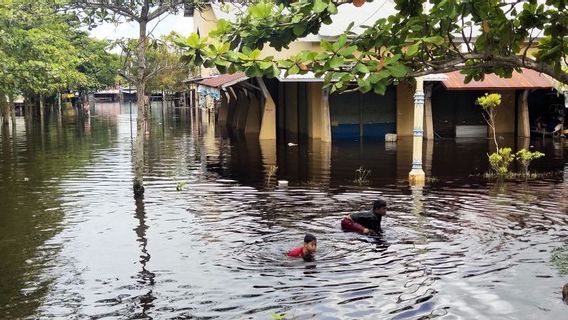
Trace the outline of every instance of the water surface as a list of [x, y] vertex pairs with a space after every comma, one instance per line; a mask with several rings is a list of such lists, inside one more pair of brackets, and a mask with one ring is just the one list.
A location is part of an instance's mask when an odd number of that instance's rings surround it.
[[[332, 146], [310, 142], [296, 146], [261, 144], [256, 139], [236, 136], [187, 110], [154, 106], [152, 126], [147, 140], [146, 195], [141, 202], [131, 198], [133, 129], [127, 105], [97, 104], [88, 120], [53, 115], [43, 127], [19, 118], [15, 130], [4, 128], [0, 133], [0, 319], [250, 319], [270, 319], [272, 313], [284, 313], [295, 319], [423, 319], [431, 316], [446, 319], [562, 319], [568, 312], [560, 298], [562, 285], [568, 280], [549, 263], [551, 250], [568, 243], [567, 144], [549, 141], [507, 141], [518, 146], [529, 143], [548, 155], [534, 163], [536, 171], [550, 173], [540, 181], [496, 183], [486, 181], [479, 176], [488, 169], [485, 160], [488, 140], [439, 140], [425, 146], [425, 168], [431, 179], [424, 189], [409, 189], [406, 181], [411, 161], [411, 141], [403, 140], [395, 144], [366, 141], [336, 141]], [[351, 211], [368, 209], [375, 198], [384, 198], [390, 204], [383, 237], [371, 238], [341, 232], [338, 224], [342, 216]], [[314, 233], [319, 241], [317, 260], [309, 263], [285, 257], [286, 250], [301, 244], [304, 232]], [[358, 185], [354, 181], [359, 166], [372, 171], [366, 184]], [[276, 179], [289, 179], [289, 187], [277, 187]], [[278, 165], [277, 174], [268, 180], [270, 167]], [[176, 182], [186, 182], [182, 191], [176, 191]]]

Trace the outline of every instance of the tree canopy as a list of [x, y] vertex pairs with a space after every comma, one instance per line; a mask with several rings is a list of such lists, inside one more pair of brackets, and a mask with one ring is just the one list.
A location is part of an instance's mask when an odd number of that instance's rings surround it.
[[483, 79], [485, 74], [493, 73], [509, 78], [513, 71], [528, 68], [548, 75], [563, 83], [568, 83], [568, 73], [563, 68], [567, 61], [568, 49], [568, 0], [517, 0], [513, 1], [491, 0], [394, 0], [396, 14], [372, 22], [361, 32], [353, 32], [353, 24], [333, 41], [322, 40], [318, 51], [305, 51], [282, 60], [262, 56], [260, 50], [267, 45], [279, 50], [288, 46], [292, 41], [310, 34], [317, 34], [322, 24], [330, 24], [340, 5], [366, 5], [363, 0], [317, 0], [273, 1], [263, 0], [249, 6], [238, 17], [236, 22], [220, 20], [215, 31], [205, 38], [194, 34], [177, 42], [186, 52], [187, 63], [216, 67], [221, 72], [245, 71], [248, 76], [278, 76], [283, 69], [288, 74], [301, 74], [311, 71], [324, 78], [331, 91], [342, 90], [355, 83], [362, 92], [373, 90], [381, 95], [391, 83], [423, 75], [460, 70], [465, 73], [467, 81]]
[[86, 32], [80, 30], [77, 18], [71, 15], [58, 12], [58, 6], [52, 3], [43, 1], [15, 0], [11, 1], [3, 1], [0, 7], [0, 94], [30, 93], [47, 95], [66, 89], [98, 88], [113, 84], [118, 61], [117, 57], [106, 52], [108, 42], [89, 38]]

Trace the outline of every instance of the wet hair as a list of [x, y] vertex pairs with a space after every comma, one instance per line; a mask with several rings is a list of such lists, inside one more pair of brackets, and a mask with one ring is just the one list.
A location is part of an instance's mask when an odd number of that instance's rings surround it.
[[304, 243], [309, 243], [313, 241], [317, 241], [316, 237], [313, 234], [307, 233], [304, 238]]
[[379, 199], [375, 201], [374, 200], [373, 206], [373, 210], [382, 208], [387, 206], [387, 204], [385, 200]]

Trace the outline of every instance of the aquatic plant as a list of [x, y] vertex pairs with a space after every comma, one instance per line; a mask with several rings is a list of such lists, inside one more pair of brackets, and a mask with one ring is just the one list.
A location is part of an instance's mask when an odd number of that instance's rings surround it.
[[182, 191], [184, 187], [187, 183], [183, 181], [179, 181], [177, 182], [176, 183], [176, 191]]
[[369, 169], [364, 169], [363, 167], [359, 167], [359, 168], [355, 170], [355, 177], [354, 182], [359, 185], [362, 185], [370, 183], [368, 179], [371, 173], [371, 170]]
[[523, 148], [516, 153], [515, 156], [517, 160], [521, 165], [522, 166], [526, 181], [529, 177], [529, 166], [532, 161], [532, 160], [540, 158], [544, 156], [545, 156], [545, 154], [538, 151], [532, 152], [527, 150]]
[[496, 129], [495, 120], [497, 113], [497, 108], [501, 103], [501, 95], [497, 93], [490, 94], [486, 93], [485, 95], [480, 97], [476, 100], [476, 104], [482, 107], [484, 112], [482, 114], [486, 122], [491, 129], [493, 135], [493, 139], [495, 144], [495, 149], [499, 150], [496, 134]]
[[273, 165], [269, 168], [268, 173], [268, 177], [267, 184], [270, 184], [271, 180], [272, 177], [276, 175], [278, 168], [278, 166], [274, 165]]
[[285, 313], [272, 313], [271, 317], [272, 317], [273, 320], [286, 320], [287, 314]]
[[509, 173], [509, 169], [510, 165], [515, 158], [515, 156], [512, 152], [512, 148], [499, 148], [498, 151], [490, 155], [488, 155], [489, 161], [491, 168], [498, 176], [502, 177]]
[[568, 274], [568, 245], [563, 245], [565, 246], [558, 247], [552, 250], [550, 261], [553, 265], [553, 266], [557, 268], [561, 274]]

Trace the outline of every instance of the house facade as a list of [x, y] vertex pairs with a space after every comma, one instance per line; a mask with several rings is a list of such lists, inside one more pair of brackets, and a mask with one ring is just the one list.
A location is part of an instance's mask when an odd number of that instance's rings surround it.
[[[318, 139], [325, 142], [340, 140], [384, 140], [387, 133], [396, 134], [398, 138], [413, 137], [416, 149], [412, 167], [421, 170], [422, 139], [449, 138], [486, 138], [492, 134], [483, 119], [480, 107], [475, 105], [475, 100], [487, 92], [499, 92], [502, 96], [502, 104], [499, 108], [496, 129], [498, 135], [508, 135], [526, 138], [531, 135], [531, 124], [535, 121], [536, 113], [546, 102], [538, 97], [547, 96], [552, 101], [560, 103], [551, 97], [555, 94], [552, 80], [531, 70], [515, 73], [511, 79], [502, 79], [494, 75], [487, 75], [484, 81], [465, 84], [463, 75], [458, 72], [428, 76], [418, 79], [415, 84], [402, 83], [389, 87], [384, 95], [356, 92], [330, 95], [323, 87], [323, 80], [309, 73], [305, 75], [281, 76], [274, 79], [249, 79], [243, 73], [236, 76], [218, 75], [214, 69], [201, 69], [202, 80], [194, 82], [194, 86], [203, 107], [215, 111], [218, 116], [218, 121], [239, 133], [256, 136], [262, 139], [297, 144], [306, 139]], [[262, 51], [262, 55], [284, 58], [306, 49], [318, 50], [321, 39], [332, 41], [353, 21], [359, 22], [353, 30], [357, 32], [361, 30], [360, 25], [372, 23], [376, 20], [394, 14], [394, 1], [367, 3], [361, 7], [341, 6], [331, 25], [322, 25], [319, 34], [300, 39], [290, 44], [289, 48], [278, 52], [268, 46]], [[194, 13], [194, 32], [204, 36], [212, 30], [219, 19], [235, 20], [235, 12], [225, 12], [214, 2]]]

